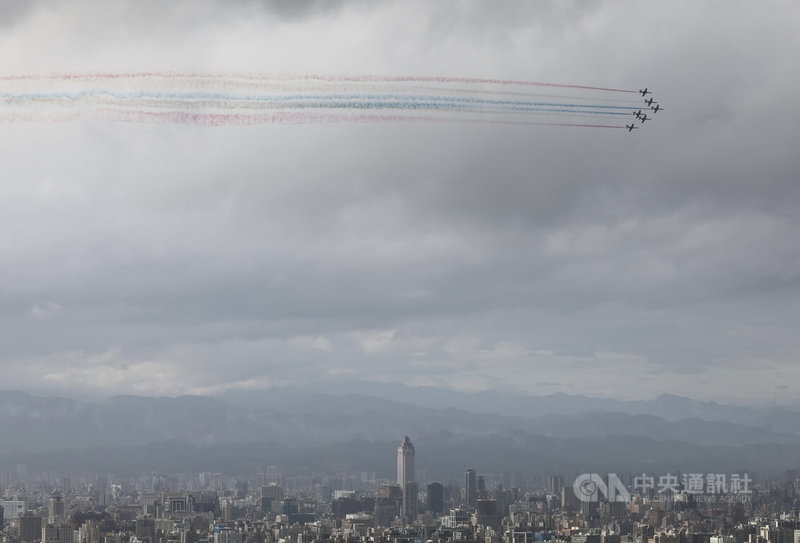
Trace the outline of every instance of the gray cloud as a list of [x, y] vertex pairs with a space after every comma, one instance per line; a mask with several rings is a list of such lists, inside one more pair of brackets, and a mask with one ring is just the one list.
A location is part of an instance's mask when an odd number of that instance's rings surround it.
[[0, 27], [10, 28], [21, 24], [29, 18], [44, 2], [18, 0], [11, 0], [4, 2], [0, 8]]
[[0, 42], [0, 73], [127, 69], [466, 75], [655, 89], [666, 110], [634, 134], [574, 129], [447, 124], [319, 125], [201, 128], [188, 126], [85, 123], [6, 125], [0, 137], [3, 151], [0, 192], [0, 326], [5, 333], [0, 359], [9, 387], [52, 390], [210, 391], [347, 375], [467, 388], [542, 385], [570, 392], [591, 392], [595, 378], [606, 392], [650, 397], [664, 391], [702, 395], [714, 381], [746, 398], [755, 367], [769, 376], [792, 370], [797, 351], [798, 231], [798, 157], [793, 147], [800, 110], [790, 95], [798, 76], [775, 51], [796, 45], [797, 7], [788, 2], [769, 12], [744, 2], [719, 4], [632, 5], [623, 1], [584, 4], [387, 2], [216, 3], [174, 3], [164, 12], [160, 3], [64, 3], [14, 16]]

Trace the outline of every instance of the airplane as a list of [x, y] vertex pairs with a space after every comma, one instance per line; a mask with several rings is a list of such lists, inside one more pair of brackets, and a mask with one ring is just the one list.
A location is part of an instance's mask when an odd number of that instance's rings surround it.
[[658, 103], [656, 103], [656, 106], [651, 108], [653, 112], [653, 113], [657, 113], [658, 111], [663, 109], [663, 107], [662, 109]]
[[641, 118], [642, 114], [643, 116], [641, 109], [640, 109], [636, 112], [632, 112], [633, 115], [638, 118]]
[[652, 94], [652, 92], [647, 90], [649, 89], [646, 86], [644, 89], [640, 89], [639, 91], [642, 95], [643, 97], [647, 94]]
[[647, 105], [652, 107], [653, 102], [654, 104], [654, 100], [652, 97], [648, 100], [645, 100], [645, 102]]
[[646, 121], [652, 119], [648, 117], [647, 116], [646, 114], [642, 116], [641, 115], [640, 120], [642, 124]]
[[632, 122], [630, 125], [626, 125], [625, 128], [627, 128], [630, 133], [633, 129], [637, 129], [640, 127], [635, 126]]

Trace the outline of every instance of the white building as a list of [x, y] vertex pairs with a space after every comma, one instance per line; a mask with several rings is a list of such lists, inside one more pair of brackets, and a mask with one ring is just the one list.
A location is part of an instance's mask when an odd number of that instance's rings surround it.
[[13, 500], [11, 501], [0, 501], [0, 506], [3, 507], [4, 513], [4, 517], [6, 521], [13, 519], [19, 518], [25, 513], [26, 509], [26, 502], [21, 500]]
[[404, 489], [405, 483], [415, 481], [415, 452], [414, 447], [407, 435], [398, 447], [397, 482]]
[[225, 527], [221, 527], [217, 526], [214, 531], [213, 542], [216, 543], [242, 543], [243, 540], [241, 532], [232, 530], [231, 528]]

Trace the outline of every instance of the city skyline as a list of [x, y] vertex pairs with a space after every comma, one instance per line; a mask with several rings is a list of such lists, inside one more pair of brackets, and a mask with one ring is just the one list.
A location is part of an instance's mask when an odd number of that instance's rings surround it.
[[[346, 540], [355, 543], [395, 543], [420, 539], [447, 542], [517, 543], [540, 541], [596, 543], [657, 543], [662, 539], [679, 543], [790, 543], [800, 535], [800, 523], [797, 469], [788, 470], [775, 478], [752, 480], [748, 474], [691, 473], [650, 476], [646, 473], [619, 479], [616, 474], [588, 473], [525, 478], [523, 474], [482, 474], [468, 468], [462, 484], [430, 482], [423, 491], [409, 480], [405, 488], [366, 472], [288, 476], [273, 468], [261, 473], [232, 477], [207, 472], [177, 475], [159, 473], [131, 478], [86, 473], [74, 479], [51, 472], [32, 477], [20, 473], [11, 481], [4, 472], [0, 494], [0, 540], [4, 543], [111, 543], [129, 539], [135, 543], [164, 543], [190, 540], [212, 543], [244, 543], [251, 539], [264, 543], [279, 543], [288, 539], [315, 542]], [[399, 447], [410, 441], [407, 435]]]

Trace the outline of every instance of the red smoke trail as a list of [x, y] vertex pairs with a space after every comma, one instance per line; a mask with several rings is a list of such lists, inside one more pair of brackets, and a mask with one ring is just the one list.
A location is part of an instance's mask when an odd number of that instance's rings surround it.
[[10, 81], [17, 80], [38, 80], [45, 79], [66, 80], [163, 78], [168, 79], [239, 79], [259, 81], [279, 81], [306, 80], [340, 82], [432, 83], [448, 83], [530, 86], [539, 86], [555, 88], [564, 88], [637, 94], [638, 90], [633, 90], [581, 85], [517, 80], [459, 77], [429, 76], [356, 76], [308, 74], [290, 75], [268, 75], [229, 73], [151, 72], [87, 72], [83, 73], [49, 74], [29, 74], [0, 76], [0, 80]]
[[620, 129], [624, 126], [597, 124], [537, 121], [522, 121], [495, 119], [463, 118], [442, 117], [433, 115], [401, 115], [362, 113], [339, 114], [302, 111], [283, 111], [253, 114], [239, 113], [207, 113], [197, 112], [132, 110], [108, 108], [99, 108], [91, 111], [73, 112], [42, 112], [8, 113], [0, 114], [0, 123], [31, 122], [69, 122], [82, 120], [91, 121], [110, 121], [140, 123], [165, 123], [204, 126], [331, 123], [361, 123], [370, 124], [396, 122], [415, 122], [485, 124], [595, 128]]

